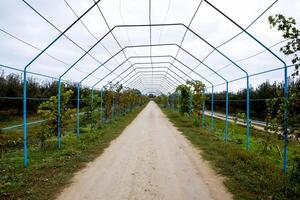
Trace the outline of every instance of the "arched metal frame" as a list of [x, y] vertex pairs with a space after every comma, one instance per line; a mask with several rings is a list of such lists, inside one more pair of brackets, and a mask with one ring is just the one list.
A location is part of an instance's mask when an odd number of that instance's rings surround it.
[[[59, 115], [58, 122], [58, 147], [60, 147], [60, 89], [61, 81], [64, 75], [73, 67], [85, 56], [89, 53], [90, 50], [97, 46], [99, 42], [109, 34], [113, 34], [113, 30], [120, 27], [143, 27], [147, 26], [150, 27], [150, 57], [152, 63], [152, 54], [151, 47], [153, 46], [151, 40], [151, 26], [182, 26], [186, 29], [185, 36], [188, 31], [192, 33], [211, 47], [221, 55], [231, 62], [235, 66], [246, 74], [247, 86], [247, 103], [246, 112], [247, 116], [246, 139], [246, 149], [249, 150], [249, 122], [250, 118], [249, 113], [249, 76], [247, 72], [241, 67], [227, 56], [200, 36], [190, 28], [191, 20], [189, 25], [187, 26], [181, 23], [173, 24], [151, 24], [151, 0], [149, 0], [149, 20], [150, 24], [144, 25], [119, 25], [115, 26], [111, 29], [99, 40], [87, 51], [60, 76], [58, 80], [58, 103], [59, 101], [58, 110]], [[46, 47], [25, 66], [23, 72], [24, 79], [23, 86], [23, 132], [24, 154], [24, 166], [26, 167], [28, 163], [27, 158], [27, 133], [26, 118], [27, 120], [26, 108], [27, 104], [26, 100], [27, 90], [26, 92], [27, 76], [27, 70], [31, 64], [41, 56], [50, 47], [62, 36], [72, 27], [94, 7], [97, 6], [100, 12], [100, 9], [98, 3], [102, 0], [98, 0], [80, 16]], [[257, 43], [264, 48], [284, 65], [284, 94], [285, 102], [287, 102], [288, 94], [288, 80], [287, 65], [283, 60], [256, 38], [232, 19], [208, 1], [204, 0], [206, 3], [219, 13], [230, 21], [239, 28]], [[287, 150], [287, 137], [288, 115], [288, 111], [287, 104], [285, 104], [284, 119], [284, 148], [283, 171], [286, 172]], [[228, 82], [226, 79], [226, 88], [228, 91]], [[226, 102], [228, 102], [228, 93], [226, 96]], [[197, 12], [202, 2], [201, 2], [198, 7], [196, 11]], [[80, 83], [78, 83], [78, 91], [80, 88]], [[124, 53], [125, 57], [127, 57], [123, 50], [120, 51]], [[212, 86], [212, 94], [213, 90], [214, 86]], [[182, 45], [184, 38], [181, 43]], [[118, 43], [120, 47], [122, 46]], [[213, 95], [212, 100], [213, 102]]]

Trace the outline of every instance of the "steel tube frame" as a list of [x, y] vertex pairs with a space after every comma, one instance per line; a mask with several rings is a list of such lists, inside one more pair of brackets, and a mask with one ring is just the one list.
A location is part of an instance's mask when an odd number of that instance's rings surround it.
[[[165, 79], [169, 81], [166, 81], [175, 85], [177, 85], [174, 81], [164, 74], [159, 74], [159, 77], [167, 78]], [[140, 72], [140, 75], [136, 77], [137, 78], [128, 83], [128, 85], [132, 85], [130, 84], [134, 83], [134, 81], [142, 77], [147, 77], [147, 74], [141, 74]], [[158, 74], [157, 75], [158, 77]]]
[[[210, 128], [213, 129], [214, 118], [213, 105], [214, 95], [213, 84], [209, 81], [183, 63], [174, 57], [170, 55], [171, 56], [168, 56], [172, 58], [196, 74], [210, 83], [211, 83], [212, 88], [211, 99], [211, 115]], [[225, 122], [225, 134], [224, 138], [226, 138], [228, 134], [228, 100], [227, 98], [226, 105], [226, 114], [227, 116]], [[167, 63], [173, 66], [181, 72], [183, 73], [183, 71], [176, 67], [173, 63], [167, 62], [153, 62], [151, 63], [137, 63], [140, 64], [151, 64], [155, 63], [159, 64], [163, 64]], [[227, 79], [226, 79], [211, 68], [205, 64], [203, 63], [208, 69], [212, 71], [224, 80], [228, 86], [228, 83]], [[179, 48], [183, 50], [191, 56], [194, 57], [194, 56], [181, 47], [179, 45]], [[146, 57], [148, 56], [133, 56], [130, 58], [141, 58]], [[226, 91], [227, 97], [228, 95], [228, 88], [227, 86]], [[133, 76], [128, 79], [130, 79], [135, 76]], [[164, 57], [162, 56], [156, 56], [159, 57]], [[173, 45], [172, 43], [171, 45]], [[155, 57], [154, 55], [153, 57]], [[136, 62], [135, 64], [137, 64]], [[167, 71], [166, 73], [168, 73]]]
[[[23, 149], [24, 167], [27, 167], [28, 163], [27, 152], [27, 127], [26, 123], [27, 117], [27, 112], [26, 114], [27, 106], [26, 98], [27, 92], [27, 70], [32, 63], [36, 60], [49, 48], [61, 37], [72, 27], [83, 17], [95, 6], [102, 0], [99, 0], [96, 2], [89, 8], [77, 19], [69, 26], [57, 37], [39, 53], [24, 67], [23, 78]], [[58, 145], [59, 147], [60, 145], [60, 139], [57, 140], [59, 140]], [[59, 83], [60, 85], [60, 81], [59, 79]]]
[[[159, 81], [161, 80], [154, 78], [156, 77], [153, 77], [153, 81], [156, 81], [152, 83], [155, 84], [163, 84], [167, 87], [165, 88], [168, 89], [167, 91], [174, 89], [176, 87], [173, 85], [171, 85], [164, 80], [165, 81]], [[132, 89], [133, 88], [139, 84], [141, 86], [145, 85], [146, 87], [148, 83], [149, 85], [149, 78], [143, 78], [144, 81], [140, 80], [142, 79], [140, 77], [139, 79], [135, 81], [135, 82], [131, 84]], [[151, 79], [152, 81], [152, 78]]]
[[80, 136], [80, 130], [79, 132], [80, 128], [80, 113], [79, 109], [80, 103], [80, 83], [77, 83], [77, 137], [79, 140]]
[[148, 88], [146, 87], [150, 88], [154, 88], [149, 86], [157, 86], [162, 87], [163, 90], [164, 88], [165, 92], [169, 90], [168, 88], [167, 88], [163, 85], [159, 83], [154, 83], [152, 84], [151, 82], [147, 84], [143, 87]]
[[[255, 37], [231, 18], [208, 1], [204, 0], [206, 3], [219, 13], [230, 21], [236, 26], [239, 28], [261, 46], [264, 48], [278, 60], [284, 65], [284, 83], [285, 81], [284, 88], [284, 96], [285, 100], [284, 105], [285, 105], [284, 114], [284, 146], [283, 165], [283, 172], [286, 173], [287, 169], [286, 162], [287, 164], [287, 142], [288, 138], [287, 137], [288, 117], [288, 104], [287, 106], [288, 98], [288, 77], [287, 64], [276, 54]], [[249, 104], [247, 104], [247, 121], [250, 120], [249, 117], [249, 113], [250, 107], [249, 109]], [[249, 123], [247, 123], [247, 131], [249, 128]], [[250, 97], [247, 94], [248, 98]]]
[[[201, 63], [218, 76], [225, 81], [228, 86], [228, 80], [226, 79], [214, 70], [208, 66], [204, 63], [194, 56], [189, 52], [180, 46], [179, 46], [176, 44], [161, 44], [159, 45], [152, 45], [155, 46], [174, 45], [178, 46], [178, 47], [198, 61], [200, 63]], [[213, 129], [214, 117], [213, 106], [214, 92], [213, 88], [213, 84], [211, 83], [212, 88], [211, 101], [211, 120], [210, 125], [211, 129]], [[226, 117], [227, 115], [225, 122], [225, 135], [224, 137], [226, 138], [228, 134], [228, 101], [226, 101]], [[201, 77], [205, 80], [209, 82], [209, 81], [197, 73], [192, 69], [187, 66], [180, 61], [175, 58], [176, 57], [170, 56], [172, 58], [189, 69]], [[123, 48], [141, 47], [149, 46], [147, 45], [138, 45], [136, 46], [127, 46]], [[249, 79], [247, 82], [248, 84], [247, 91], [249, 91]], [[228, 95], [228, 87], [225, 88], [227, 89], [226, 91], [227, 97]], [[171, 63], [169, 62], [170, 65], [174, 66], [173, 63]], [[137, 58], [138, 58], [138, 56], [134, 56]], [[153, 63], [152, 61], [151, 66]], [[99, 80], [97, 83], [100, 82]], [[129, 59], [128, 57], [127, 61]], [[120, 66], [119, 64], [118, 68]], [[110, 75], [112, 73], [111, 71]], [[204, 41], [206, 42], [205, 39]], [[163, 63], [165, 62], [160, 62]], [[176, 68], [178, 69], [177, 66]], [[134, 77], [133, 75], [132, 77]]]
[[[24, 131], [23, 135], [24, 143], [24, 166], [27, 166], [27, 155], [26, 153], [26, 158], [25, 160], [26, 140], [26, 136], [27, 138], [26, 131], [26, 69], [41, 55], [53, 44], [63, 35], [75, 24], [99, 2], [101, 0], [99, 0], [92, 6], [86, 11], [77, 19], [64, 31], [53, 41], [42, 51], [32, 60], [25, 66], [24, 71], [24, 82], [23, 97], [23, 110], [24, 108], [23, 117], [23, 121]], [[183, 26], [186, 28], [200, 39], [207, 43], [207, 44], [215, 49], [215, 47], [209, 43], [192, 30], [184, 24], [180, 23], [176, 23], [178, 24], [161, 24], [139, 25], [119, 25], [112, 28], [104, 37], [109, 33], [114, 31], [113, 30], [116, 28], [123, 27], [133, 27], [154, 26]], [[244, 71], [247, 75], [247, 118], [249, 119], [249, 80], [248, 73], [233, 61], [226, 56], [217, 49], [215, 50], [231, 62], [240, 69]], [[287, 78], [287, 68], [285, 64], [285, 98], [287, 99], [288, 95]], [[285, 110], [285, 129], [286, 131], [287, 127], [287, 107]], [[247, 139], [249, 135], [249, 121], [248, 119], [247, 121]], [[286, 139], [287, 132], [285, 131], [285, 147], [284, 154], [286, 155]], [[248, 33], [254, 39], [258, 42], [265, 47], [264, 45], [246, 31], [244, 32]], [[273, 55], [277, 57], [274, 53], [267, 48]], [[92, 48], [98, 44], [100, 40], [92, 47]], [[285, 158], [284, 162], [284, 166], [285, 166], [286, 160]], [[236, 25], [240, 27], [239, 25], [235, 23]], [[59, 87], [60, 85], [60, 79], [59, 81]], [[66, 73], [67, 73], [69, 69], [65, 72]], [[282, 60], [278, 57], [278, 59]]]
[[[165, 90], [166, 88], [165, 93], [169, 93], [168, 92], [173, 90], [174, 89], [176, 88], [173, 86], [168, 85], [166, 82], [162, 81], [160, 82], [156, 81], [156, 80], [154, 77], [152, 83], [156, 85], [156, 86], [160, 84], [163, 85], [164, 85]], [[138, 80], [134, 83], [132, 85], [133, 88], [138, 88], [140, 85], [141, 89], [140, 87], [141, 90], [143, 86], [147, 87], [149, 84], [149, 82], [145, 83], [146, 82], [142, 82], [140, 79]]]
[[[163, 76], [157, 76], [152, 78], [154, 79], [161, 80], [159, 81], [163, 82], [169, 86], [176, 87], [177, 84], [175, 84], [169, 81], [169, 79], [167, 79], [166, 75], [161, 75]], [[123, 86], [126, 87], [133, 87], [136, 82], [139, 81], [142, 83], [143, 82], [141, 81], [147, 77], [139, 76], [135, 79], [135, 80], [130, 83], [129, 83]], [[142, 77], [143, 79], [141, 79]]]
[[[202, 78], [210, 83], [213, 88], [213, 84], [209, 81], [199, 74], [197, 73], [186, 65], [177, 59], [171, 56], [175, 60], [186, 67], [187, 68], [195, 73]], [[210, 127], [213, 128], [213, 97], [214, 93], [212, 88], [212, 92], [211, 97], [212, 95], [211, 102], [212, 100], [211, 105], [212, 105], [211, 110], [211, 118]], [[183, 50], [191, 56], [200, 62], [198, 59], [180, 46], [179, 46], [176, 44], [164, 44], [160, 45], [154, 45], [157, 46], [171, 45], [175, 45], [177, 46], [181, 49]], [[212, 69], [210, 67], [203, 63], [205, 66], [215, 73], [220, 77], [227, 82], [228, 82], [227, 80]], [[227, 125], [227, 126], [225, 125], [225, 132], [226, 136], [228, 133], [228, 117], [227, 120], [225, 122]], [[139, 46], [135, 46], [133, 47], [144, 47], [148, 45], [137, 45]], [[127, 46], [123, 48], [132, 48], [133, 46], [132, 46]], [[131, 76], [126, 82], [132, 78], [135, 76]], [[161, 64], [166, 63], [166, 62], [157, 62]], [[99, 80], [93, 87], [100, 82]], [[174, 66], [176, 66], [169, 62], [168, 63]], [[228, 114], [228, 106], [227, 107], [227, 116]], [[225, 103], [228, 105], [228, 101]], [[144, 63], [139, 63], [142, 64], [146, 64]], [[182, 70], [178, 70], [181, 71], [182, 73]], [[128, 57], [127, 61], [129, 59]], [[123, 64], [122, 62], [121, 66]], [[119, 64], [118, 68], [120, 66]], [[137, 57], [139, 56], [134, 56]], [[176, 68], [178, 69], [177, 66]], [[113, 72], [109, 73], [110, 74]], [[228, 94], [228, 89], [227, 92]], [[151, 64], [153, 64], [152, 62]]]
[[[172, 80], [174, 80], [181, 84], [181, 82], [173, 76], [168, 73], [169, 74], [165, 74], [168, 79], [175, 84], [177, 84]], [[137, 78], [138, 77], [138, 74], [134, 74], [134, 75], [130, 77], [125, 81], [124, 82], [123, 84], [127, 83], [127, 82], [132, 80], [133, 79]], [[132, 73], [133, 72], [129, 73], [128, 75]], [[177, 73], [176, 76], [178, 76]], [[175, 74], [174, 71], [173, 73]], [[137, 77], [135, 77], [136, 75]], [[167, 76], [168, 75], [170, 76]]]

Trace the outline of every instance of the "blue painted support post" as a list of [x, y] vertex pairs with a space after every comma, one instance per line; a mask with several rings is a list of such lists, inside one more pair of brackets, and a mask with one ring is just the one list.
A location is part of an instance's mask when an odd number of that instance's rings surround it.
[[100, 94], [100, 126], [102, 129], [103, 119], [103, 89], [101, 89]]
[[250, 91], [249, 80], [249, 76], [247, 76], [247, 82], [246, 99], [246, 120], [247, 124], [246, 129], [246, 150], [249, 151], [250, 147], [249, 137], [250, 129], [250, 102], [249, 104], [250, 100]]
[[93, 129], [94, 127], [94, 121], [93, 117], [94, 111], [94, 105], [93, 107], [94, 103], [94, 89], [92, 86], [91, 93], [91, 127], [89, 128]]
[[94, 90], [92, 87], [91, 94], [91, 109], [93, 113], [93, 109], [94, 95]]
[[77, 137], [79, 140], [80, 136], [80, 83], [78, 83], [77, 86]]
[[[287, 149], [287, 136], [288, 116], [288, 108], [287, 104], [288, 96], [288, 81], [287, 66], [285, 62], [278, 56], [261, 42], [251, 34], [232, 19], [212, 4], [206, 0], [204, 0], [205, 2], [222, 15], [238, 27], [249, 36], [268, 51], [270, 53], [280, 61], [284, 66], [284, 78], [285, 82], [284, 91], [284, 97], [286, 105], [285, 104], [284, 117], [284, 148], [283, 169], [284, 173], [286, 173], [286, 169]], [[249, 107], [249, 77], [247, 72], [247, 120], [246, 145], [246, 149], [249, 150], [249, 130], [250, 126]]]
[[[58, 41], [60, 37], [61, 37], [73, 26], [83, 17], [94, 7], [101, 1], [99, 0], [96, 2], [87, 10], [80, 16], [57, 37], [39, 53], [24, 67], [24, 71], [23, 98], [23, 135], [24, 155], [24, 165], [26, 168], [28, 163], [27, 156], [27, 138], [26, 115], [26, 108], [27, 110], [26, 103], [27, 105], [26, 98], [27, 94], [26, 87], [27, 89], [26, 75], [26, 71], [31, 64], [36, 60], [49, 48], [57, 41]], [[58, 126], [59, 138], [58, 136], [59, 142], [59, 148], [60, 146], [60, 126]], [[63, 77], [60, 77], [59, 80], [59, 86], [60, 84], [60, 79]], [[58, 124], [60, 124], [60, 122], [58, 119]]]
[[189, 114], [191, 117], [192, 113], [192, 108], [193, 110], [192, 105], [192, 100], [193, 96], [191, 95], [193, 95], [191, 91], [190, 93], [189, 104]]
[[225, 129], [225, 137], [224, 135], [225, 142], [228, 142], [228, 110], [229, 104], [228, 99], [229, 101], [228, 94], [228, 81], [226, 81], [226, 114]]
[[112, 96], [112, 104], [111, 108], [112, 116], [112, 120], [114, 120], [114, 109], [115, 105], [114, 107], [115, 101], [114, 100], [114, 96]]
[[175, 93], [173, 93], [172, 98], [172, 103], [173, 101], [172, 107], [172, 111], [175, 111]]
[[210, 126], [210, 130], [213, 130], [214, 126], [214, 117], [213, 119], [214, 115], [214, 86], [212, 86], [212, 90], [211, 93], [212, 91], [211, 96], [211, 113]]
[[58, 148], [60, 148], [61, 144], [61, 125], [60, 127], [61, 121], [61, 79], [59, 79], [58, 82], [58, 105], [57, 110], [58, 108], [57, 124], [57, 130], [58, 136], [57, 134], [58, 140]]
[[206, 127], [205, 126], [205, 99], [204, 90], [203, 88], [202, 95], [202, 128]]
[[119, 108], [119, 104], [118, 100], [119, 102], [119, 97], [117, 93], [116, 98], [116, 117], [118, 117], [119, 113], [118, 114]]
[[27, 92], [26, 91], [27, 87], [26, 89], [27, 79], [26, 74], [26, 70], [24, 70], [23, 85], [23, 161], [24, 167], [27, 167], [28, 163], [27, 152], [27, 124], [26, 119], [27, 121], [26, 113], [27, 109], [26, 104], [27, 97], [26, 96]]
[[177, 102], [178, 100], [177, 105], [177, 109], [179, 113], [180, 111], [180, 96], [181, 95], [177, 94], [178, 97], [177, 100], [178, 98]]
[[287, 134], [288, 126], [288, 74], [287, 67], [285, 64], [284, 75], [284, 82], [285, 80], [284, 89], [284, 103], [285, 107], [284, 112], [284, 144], [283, 161], [283, 172], [286, 173], [287, 171], [287, 151], [288, 133]]
[[125, 113], [125, 99], [123, 97], [122, 110], [122, 117]]

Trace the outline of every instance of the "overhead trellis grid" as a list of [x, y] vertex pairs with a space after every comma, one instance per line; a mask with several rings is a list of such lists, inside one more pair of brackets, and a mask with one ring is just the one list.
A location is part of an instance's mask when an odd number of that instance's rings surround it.
[[[36, 26], [40, 25], [45, 32], [36, 35], [40, 36], [42, 45], [37, 45], [34, 39], [29, 40], [26, 34], [20, 36], [9, 30], [1, 23], [0, 32], [4, 37], [18, 42], [32, 50], [18, 63], [8, 62], [4, 59], [0, 61], [3, 68], [17, 70], [23, 74], [23, 126], [24, 166], [28, 166], [27, 143], [27, 82], [28, 74], [37, 75], [58, 81], [58, 119], [58, 147], [61, 147], [61, 83], [69, 80], [77, 83], [77, 120], [76, 135], [80, 137], [80, 92], [83, 85], [90, 87], [92, 91], [92, 101], [94, 92], [99, 92], [101, 100], [100, 107], [100, 123], [103, 123], [102, 108], [103, 90], [110, 84], [116, 85], [121, 83], [124, 87], [137, 89], [146, 94], [175, 94], [177, 85], [184, 84], [186, 80], [200, 80], [207, 85], [206, 90], [201, 92], [210, 94], [210, 128], [214, 129], [214, 92], [225, 90], [225, 119], [224, 128], [225, 140], [228, 141], [229, 91], [246, 90], [245, 108], [246, 118], [245, 149], [250, 150], [250, 87], [260, 82], [250, 78], [276, 71], [276, 80], [284, 82], [284, 98], [288, 99], [288, 68], [293, 66], [286, 57], [278, 53], [278, 45], [285, 41], [279, 40], [277, 36], [270, 39], [266, 34], [255, 31], [255, 25], [273, 9], [280, 11], [280, 6], [276, 7], [278, 0], [239, 2], [234, 2], [241, 6], [235, 10], [225, 5], [224, 1], [218, 0], [211, 0], [169, 1], [163, 2], [156, 0], [132, 0], [126, 4], [120, 0], [109, 1], [105, 0], [77, 1], [57, 1], [56, 8], [50, 8], [51, 12], [38, 2], [22, 0], [22, 5], [18, 2], [7, 2], [6, 4], [17, 5], [19, 9], [30, 15], [34, 15]], [[286, 106], [284, 113], [284, 137], [283, 170], [286, 171], [287, 147], [288, 111]], [[213, 17], [208, 19], [207, 13], [213, 13]], [[247, 10], [247, 5], [254, 10]], [[65, 20], [59, 21], [62, 16]]]

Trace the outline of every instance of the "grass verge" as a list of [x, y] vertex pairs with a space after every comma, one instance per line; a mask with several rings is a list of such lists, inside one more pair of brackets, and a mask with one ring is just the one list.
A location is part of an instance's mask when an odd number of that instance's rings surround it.
[[62, 190], [63, 187], [69, 183], [74, 173], [84, 166], [87, 162], [91, 161], [97, 157], [103, 152], [105, 148], [109, 146], [110, 142], [120, 135], [126, 126], [132, 122], [132, 121], [144, 107], [138, 107], [132, 111], [132, 112], [120, 117], [116, 120], [111, 122], [107, 127], [91, 132], [82, 133], [80, 140], [76, 139], [75, 134], [70, 134], [62, 137], [61, 149], [57, 151], [55, 138], [47, 142], [48, 146], [47, 150], [41, 151], [38, 144], [36, 145], [29, 146], [28, 152], [29, 158], [29, 166], [25, 169], [22, 165], [22, 152], [19, 150], [10, 151], [1, 157], [0, 166], [0, 199], [27, 199], [34, 200], [53, 199], [58, 192]]
[[235, 199], [244, 199], [248, 200], [253, 199], [300, 199], [300, 162], [295, 162], [295, 166], [291, 167], [288, 175], [283, 175], [281, 172], [281, 168], [273, 161], [272, 161], [266, 156], [253, 151], [248, 152], [239, 146], [233, 143], [225, 143], [222, 138], [207, 130], [198, 127], [194, 127], [192, 119], [166, 109], [163, 109], [163, 111], [174, 125], [182, 132], [185, 137], [191, 141], [191, 143], [201, 150], [202, 155], [204, 159], [209, 160], [213, 168], [219, 173], [226, 177], [224, 184], [234, 196]]

